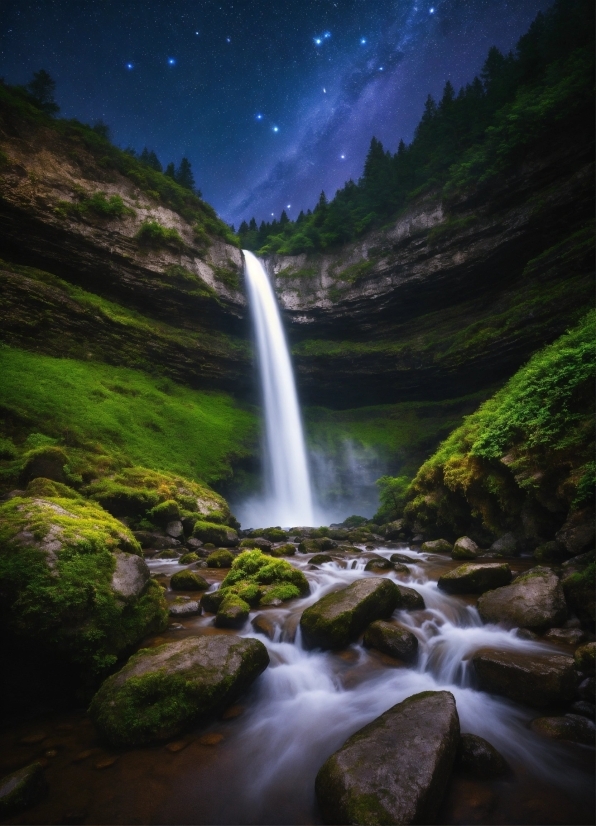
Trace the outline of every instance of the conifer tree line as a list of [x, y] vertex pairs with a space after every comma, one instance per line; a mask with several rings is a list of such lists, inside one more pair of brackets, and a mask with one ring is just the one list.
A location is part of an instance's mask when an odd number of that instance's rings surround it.
[[263, 253], [295, 254], [325, 249], [351, 240], [372, 227], [381, 225], [426, 191], [441, 190], [444, 197], [460, 188], [488, 180], [522, 159], [530, 147], [566, 134], [577, 136], [578, 129], [593, 135], [594, 9], [592, 0], [557, 0], [547, 12], [539, 13], [526, 34], [520, 38], [514, 51], [504, 55], [495, 46], [490, 49], [479, 76], [457, 92], [448, 79], [438, 102], [429, 94], [412, 141], [408, 146], [401, 139], [393, 155], [373, 136], [360, 180], [349, 180], [330, 202], [323, 191], [314, 209], [302, 213], [292, 222], [284, 211], [272, 222], [243, 221], [238, 232], [242, 247]]

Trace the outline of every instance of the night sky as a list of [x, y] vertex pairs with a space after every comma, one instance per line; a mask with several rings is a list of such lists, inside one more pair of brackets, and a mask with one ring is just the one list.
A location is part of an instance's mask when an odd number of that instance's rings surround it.
[[394, 152], [401, 137], [410, 141], [428, 92], [439, 98], [446, 78], [458, 88], [478, 72], [491, 44], [508, 51], [548, 0], [327, 0], [248, 0], [225, 3], [208, 0], [43, 0], [2, 0], [0, 16], [0, 75], [9, 83], [25, 83], [42, 66], [56, 79], [61, 115], [92, 123], [101, 119], [110, 126], [112, 139], [118, 146], [154, 149], [164, 165], [188, 155], [201, 192], [226, 221], [238, 223], [244, 218], [266, 219], [285, 208], [291, 218], [315, 203], [322, 188], [330, 198], [348, 178], [358, 179], [372, 134]]

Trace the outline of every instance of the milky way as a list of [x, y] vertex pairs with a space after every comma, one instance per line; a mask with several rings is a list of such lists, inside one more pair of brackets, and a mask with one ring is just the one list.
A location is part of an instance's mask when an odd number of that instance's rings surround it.
[[188, 156], [203, 194], [230, 223], [254, 216], [259, 220], [286, 210], [291, 216], [315, 203], [322, 188], [330, 197], [348, 178], [358, 179], [372, 135], [394, 152], [401, 137], [410, 141], [428, 92], [438, 97], [447, 78], [457, 87], [473, 79], [492, 44], [505, 51], [512, 48], [538, 11], [549, 6], [545, 0], [440, 0], [430, 3], [396, 0], [250, 0], [228, 3], [205, 0], [104, 0], [4, 2], [1, 34], [0, 73], [8, 83], [24, 83], [42, 66], [56, 79], [61, 115], [92, 123], [103, 119], [111, 128], [112, 139], [119, 145], [154, 149], [164, 164]]

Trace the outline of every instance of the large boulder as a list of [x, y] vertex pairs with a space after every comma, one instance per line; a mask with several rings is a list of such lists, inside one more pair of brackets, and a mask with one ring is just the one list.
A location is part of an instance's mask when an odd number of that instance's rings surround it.
[[208, 582], [200, 575], [188, 569], [184, 569], [173, 574], [170, 580], [170, 586], [172, 590], [179, 591], [194, 591], [207, 590], [210, 586]]
[[451, 553], [453, 559], [460, 559], [465, 560], [470, 559], [474, 559], [479, 555], [480, 550], [477, 544], [469, 537], [464, 536], [457, 539], [454, 545]]
[[513, 557], [518, 555], [518, 543], [514, 533], [506, 533], [493, 542], [490, 547], [490, 551], [494, 556], [509, 557]]
[[551, 739], [564, 740], [580, 743], [585, 745], [594, 746], [596, 737], [596, 728], [593, 722], [584, 716], [576, 714], [567, 714], [563, 716], [540, 717], [532, 721], [530, 729], [543, 736]]
[[481, 649], [474, 654], [472, 661], [479, 688], [488, 692], [502, 695], [514, 700], [534, 707], [541, 708], [554, 704], [570, 703], [575, 697], [577, 678], [573, 657], [562, 654], [531, 654], [521, 651], [494, 649]]
[[459, 720], [453, 695], [447, 691], [419, 693], [394, 706], [353, 735], [323, 765], [317, 774], [315, 787], [324, 822], [328, 824], [399, 824], [434, 823], [454, 764], [459, 738]]
[[[3, 618], [3, 640], [11, 652], [11, 683], [23, 672], [19, 661], [25, 663], [28, 670], [28, 691], [47, 690], [48, 684], [62, 679], [68, 672], [71, 690], [77, 690], [79, 679], [91, 684], [110, 670], [121, 656], [150, 633], [166, 628], [168, 613], [162, 589], [151, 579], [139, 545], [128, 529], [96, 503], [87, 501], [73, 493], [73, 498], [39, 498], [15, 497], [0, 506], [0, 612]], [[32, 668], [44, 676], [40, 680], [30, 672]]]
[[421, 546], [421, 551], [432, 553], [451, 553], [453, 549], [453, 544], [444, 539], [438, 539], [436, 540], [425, 541]]
[[47, 787], [41, 763], [35, 762], [4, 777], [0, 781], [0, 818], [4, 819], [36, 804], [47, 793]]
[[387, 523], [384, 527], [384, 537], [389, 540], [398, 539], [404, 531], [405, 527], [405, 519], [400, 519]]
[[391, 580], [373, 577], [359, 580], [346, 588], [328, 594], [304, 611], [300, 620], [300, 625], [305, 645], [310, 648], [319, 647], [326, 649], [337, 649], [345, 646], [358, 637], [368, 624], [377, 619], [389, 617], [400, 603], [400, 592]]
[[396, 586], [400, 596], [400, 601], [397, 607], [402, 610], [412, 611], [417, 610], [424, 610], [426, 606], [422, 595], [414, 589], [397, 583]]
[[582, 556], [582, 563], [574, 566], [563, 566], [562, 586], [567, 603], [572, 611], [578, 616], [582, 623], [594, 630], [596, 618], [595, 580], [596, 568], [594, 562], [594, 552]]
[[265, 669], [270, 662], [266, 647], [257, 640], [228, 635], [214, 635], [188, 638], [151, 649], [143, 649], [131, 658], [123, 668], [104, 682], [91, 702], [89, 713], [101, 737], [113, 746], [120, 747], [136, 746], [166, 739], [178, 734], [193, 724], [218, 712], [237, 699]]
[[467, 733], [461, 735], [457, 755], [457, 767], [462, 771], [480, 779], [493, 779], [507, 774], [511, 769], [501, 754], [485, 739], [476, 735]]
[[483, 593], [489, 590], [504, 586], [511, 582], [511, 571], [507, 563], [467, 563], [439, 577], [438, 588], [448, 593], [454, 594], [465, 593]]
[[369, 625], [365, 632], [363, 642], [366, 647], [374, 648], [390, 656], [409, 661], [416, 659], [418, 649], [418, 639], [411, 631], [401, 624], [395, 624], [381, 620], [377, 620]]
[[305, 554], [314, 553], [318, 553], [336, 548], [338, 543], [328, 537], [320, 537], [318, 538], [312, 538], [301, 541], [298, 546], [298, 551]]
[[195, 522], [193, 530], [193, 537], [205, 543], [212, 543], [215, 545], [225, 547], [236, 547], [239, 543], [238, 533], [233, 529], [225, 525], [213, 523], [201, 520]]
[[595, 525], [594, 512], [593, 508], [587, 508], [580, 511], [575, 511], [571, 513], [567, 520], [556, 535], [556, 539], [564, 545], [569, 555], [574, 556], [594, 548], [595, 538]]
[[501, 622], [511, 626], [540, 630], [555, 626], [560, 626], [567, 619], [567, 609], [563, 589], [557, 576], [549, 568], [537, 567], [520, 576], [511, 584], [488, 592], [482, 595], [478, 602], [478, 611], [485, 622]]

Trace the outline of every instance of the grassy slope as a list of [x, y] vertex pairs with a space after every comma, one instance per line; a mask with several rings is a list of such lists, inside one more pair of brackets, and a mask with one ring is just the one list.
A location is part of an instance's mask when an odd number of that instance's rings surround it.
[[189, 478], [213, 483], [231, 475], [230, 458], [247, 454], [253, 437], [255, 422], [253, 415], [242, 409], [226, 394], [191, 390], [164, 379], [154, 379], [139, 371], [96, 363], [54, 358], [23, 352], [3, 345], [0, 349], [0, 370], [2, 374], [0, 401], [9, 420], [26, 421], [28, 430], [35, 430], [70, 444], [80, 444], [139, 465], [179, 473]]

